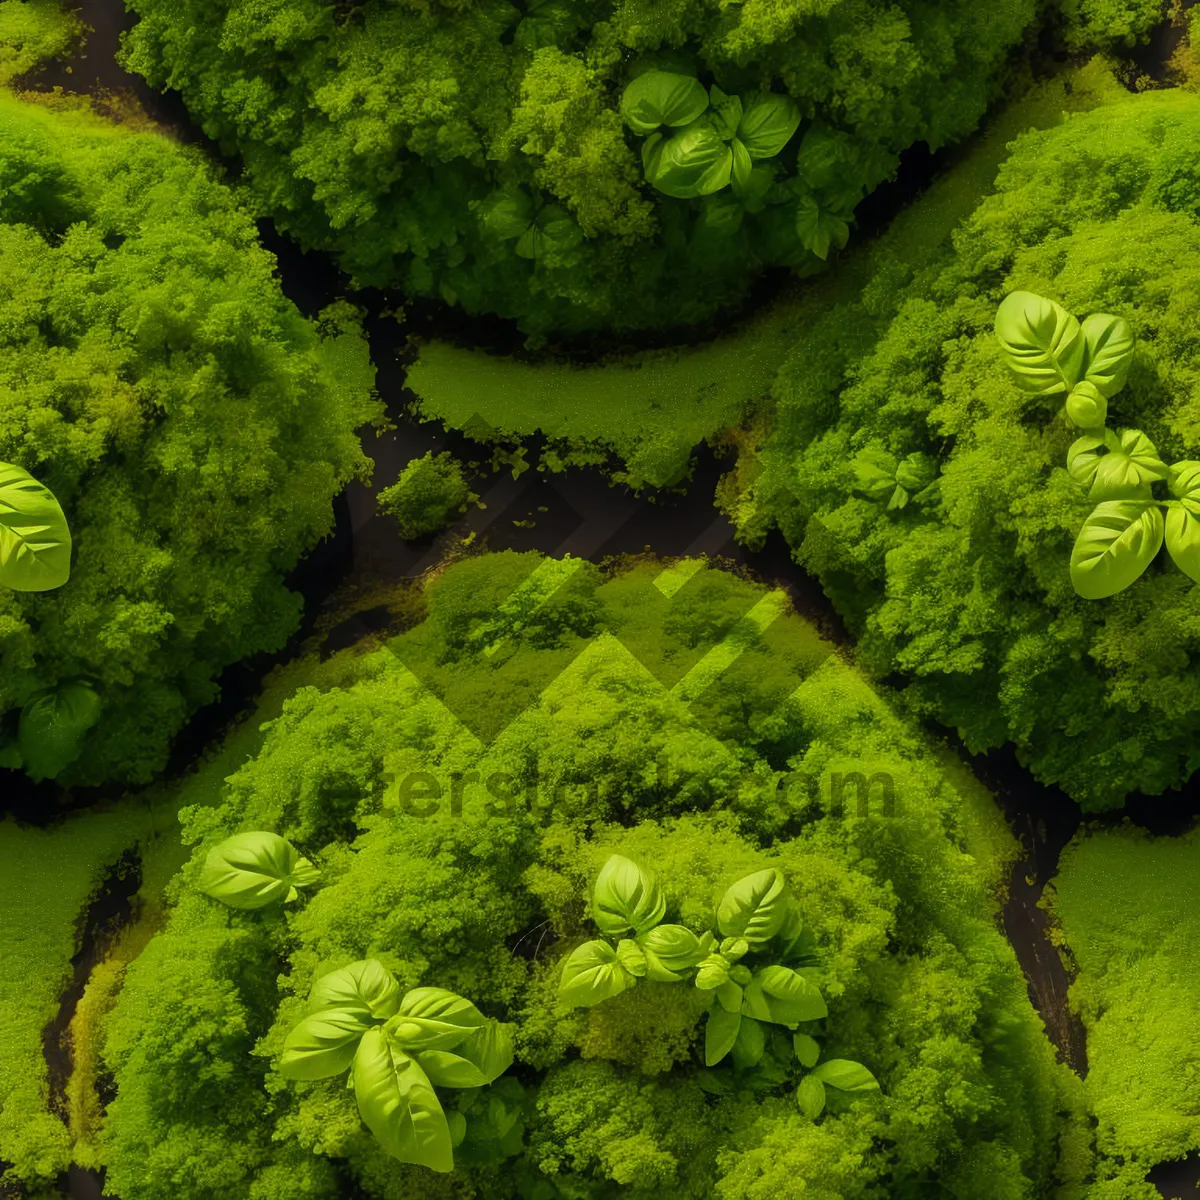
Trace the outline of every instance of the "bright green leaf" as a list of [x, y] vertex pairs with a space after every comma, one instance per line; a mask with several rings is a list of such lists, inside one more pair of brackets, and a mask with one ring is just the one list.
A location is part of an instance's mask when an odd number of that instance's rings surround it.
[[1180, 499], [1182, 507], [1193, 514], [1200, 515], [1200, 461], [1182, 460], [1169, 466], [1168, 480], [1171, 493]]
[[408, 1051], [453, 1049], [472, 1032], [485, 1024], [487, 1020], [470, 1001], [446, 989], [423, 987], [410, 990], [404, 995], [397, 1012], [386, 1025], [389, 1036]]
[[793, 1048], [797, 1059], [804, 1068], [812, 1068], [818, 1060], [821, 1049], [815, 1039], [808, 1035], [796, 1032], [793, 1036]]
[[277, 901], [290, 901], [297, 896], [296, 888], [309, 886], [317, 881], [319, 873], [307, 859], [302, 857], [290, 843], [273, 832], [254, 831], [236, 835], [220, 843], [209, 852], [198, 883], [198, 890], [231, 907], [246, 910], [258, 909]]
[[859, 1063], [842, 1059], [832, 1059], [815, 1068], [812, 1075], [827, 1086], [846, 1093], [863, 1094], [879, 1090], [879, 1084], [869, 1070]]
[[1156, 504], [1139, 501], [1119, 500], [1100, 503], [1086, 520], [1073, 547], [1070, 564], [1071, 580], [1078, 594], [1087, 599], [1103, 599], [1119, 592], [1133, 583], [1146, 569], [1161, 547], [1164, 536], [1164, 519]]
[[861, 491], [869, 498], [876, 501], [881, 501], [890, 497], [895, 488], [898, 465], [896, 458], [885, 450], [870, 448], [857, 453], [850, 465], [855, 477], [857, 490]]
[[1130, 326], [1124, 318], [1096, 312], [1082, 322], [1082, 331], [1085, 343], [1085, 363], [1084, 378], [1095, 387], [1105, 399], [1111, 398], [1124, 386], [1133, 357], [1134, 339]]
[[364, 1009], [329, 1009], [309, 1015], [291, 1030], [284, 1042], [279, 1071], [287, 1078], [295, 1080], [315, 1080], [340, 1074], [348, 1069], [354, 1060], [359, 1041], [374, 1022]]
[[745, 196], [750, 188], [754, 174], [753, 162], [743, 143], [736, 138], [731, 141], [731, 148], [733, 156], [731, 172], [731, 179], [734, 191], [739, 197]]
[[634, 985], [635, 979], [619, 964], [615, 951], [605, 942], [596, 940], [586, 943], [573, 951], [564, 965], [558, 994], [560, 1002], [573, 1006], [592, 1007]]
[[389, 1038], [381, 1027], [373, 1027], [362, 1037], [353, 1066], [353, 1082], [360, 1115], [386, 1152], [401, 1161], [425, 1166], [441, 1173], [453, 1170], [453, 1153], [451, 1133], [445, 1114], [429, 1080], [420, 1066]]
[[321, 977], [313, 986], [308, 1003], [308, 1012], [314, 1013], [333, 1008], [362, 1010], [374, 1018], [385, 1020], [396, 1014], [400, 1001], [400, 987], [396, 980], [377, 959], [358, 961]]
[[771, 158], [779, 153], [795, 133], [801, 121], [800, 108], [790, 97], [761, 91], [749, 93], [744, 102], [740, 123], [737, 127], [737, 136], [753, 160]]
[[631, 81], [622, 94], [620, 105], [621, 115], [635, 132], [642, 135], [650, 134], [663, 125], [678, 127], [691, 123], [709, 107], [709, 97], [702, 84], [696, 78], [663, 71], [647, 71]]
[[445, 1050], [423, 1051], [415, 1057], [434, 1085], [458, 1088], [475, 1088], [490, 1084], [508, 1069], [514, 1058], [512, 1026], [494, 1020], [490, 1020], [473, 1031], [451, 1051]]
[[718, 1005], [713, 1007], [708, 1014], [705, 1030], [705, 1065], [711, 1067], [722, 1060], [732, 1049], [737, 1039], [742, 1019], [738, 1013], [730, 1013]]
[[665, 899], [658, 883], [651, 875], [629, 859], [619, 855], [612, 855], [605, 862], [598, 876], [593, 895], [592, 906], [593, 918], [603, 933], [614, 936], [632, 929], [638, 934], [647, 932], [661, 921], [666, 911]]
[[702, 961], [694, 981], [696, 987], [702, 990], [714, 990], [721, 987], [728, 982], [729, 962], [721, 954], [717, 953], [708, 956]]
[[692, 931], [681, 925], [664, 924], [656, 926], [640, 936], [638, 940], [646, 957], [647, 969], [647, 978], [661, 982], [674, 982], [685, 978], [682, 973], [699, 964], [705, 956], [698, 938]]
[[648, 969], [647, 958], [636, 942], [630, 939], [623, 939], [616, 946], [617, 960], [626, 971], [636, 978], [645, 977]]
[[777, 869], [768, 868], [740, 879], [727, 890], [718, 907], [717, 922], [720, 932], [727, 937], [743, 938], [750, 944], [760, 944], [771, 939], [782, 927], [792, 900], [784, 877]]
[[51, 491], [21, 468], [11, 464], [0, 463], [0, 586], [19, 591], [39, 592], [62, 587], [70, 578], [72, 542], [65, 515]]
[[1165, 541], [1168, 552], [1178, 568], [1194, 581], [1200, 582], [1200, 518], [1180, 505], [1167, 511], [1165, 526]]
[[811, 1119], [816, 1119], [824, 1109], [826, 1100], [825, 1087], [821, 1080], [812, 1075], [807, 1075], [801, 1080], [796, 1092], [796, 1099], [798, 1107], [802, 1114]]
[[746, 1069], [756, 1066], [762, 1060], [765, 1050], [766, 1042], [763, 1026], [752, 1018], [742, 1018], [739, 1023], [737, 1037], [732, 1048], [732, 1055], [735, 1065], [740, 1069]]
[[1149, 499], [1151, 483], [1168, 478], [1168, 468], [1161, 460], [1149, 438], [1139, 430], [1122, 430], [1119, 434], [1120, 450], [1111, 450], [1097, 459], [1088, 498], [1096, 502], [1127, 499]]
[[659, 191], [676, 198], [689, 199], [719, 191], [730, 183], [733, 157], [731, 148], [720, 136], [707, 118], [700, 118], [670, 137], [655, 143], [653, 153], [644, 152], [643, 157], [647, 180]]
[[1045, 395], [1070, 391], [1083, 376], [1086, 350], [1083, 332], [1077, 319], [1053, 301], [1024, 291], [1015, 291], [1005, 298], [996, 314], [995, 331], [1018, 387], [1032, 394]]
[[717, 1000], [722, 1008], [731, 1013], [737, 1013], [741, 1011], [743, 996], [743, 988], [733, 980], [729, 980], [716, 989]]

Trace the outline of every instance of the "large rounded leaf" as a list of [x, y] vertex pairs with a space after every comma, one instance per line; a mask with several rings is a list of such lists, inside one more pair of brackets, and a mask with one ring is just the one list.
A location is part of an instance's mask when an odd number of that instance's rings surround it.
[[1047, 395], [1069, 391], [1083, 376], [1086, 352], [1085, 341], [1081, 327], [1075, 317], [1053, 301], [1025, 291], [1015, 291], [1005, 298], [996, 315], [995, 330], [1009, 366], [1020, 389], [1035, 394]]
[[663, 71], [648, 71], [634, 79], [625, 89], [620, 104], [621, 115], [635, 132], [642, 135], [651, 134], [662, 125], [673, 126], [685, 126], [697, 118], [709, 107], [709, 97], [704, 87], [696, 78]]
[[297, 897], [297, 888], [311, 885], [320, 877], [317, 869], [286, 840], [273, 832], [255, 831], [233, 836], [212, 849], [208, 855], [198, 884], [199, 890], [231, 907], [246, 910], [258, 909], [277, 901], [290, 901]]
[[79, 756], [86, 733], [98, 722], [102, 706], [99, 696], [88, 684], [76, 681], [62, 684], [58, 688], [36, 693], [22, 709], [18, 727], [18, 743], [25, 769], [35, 781], [55, 777]]
[[867, 1068], [857, 1062], [841, 1059], [832, 1059], [815, 1068], [811, 1076], [817, 1078], [825, 1085], [846, 1093], [859, 1095], [880, 1090], [878, 1082]]
[[400, 988], [398, 982], [377, 959], [358, 961], [321, 977], [314, 985], [309, 997], [308, 1012], [313, 1013], [336, 1008], [362, 1011], [377, 1019], [386, 1020], [398, 1011], [400, 1000]]
[[742, 1019], [739, 1013], [731, 1013], [719, 1006], [714, 1006], [710, 1011], [706, 1022], [705, 1035], [705, 1064], [710, 1067], [721, 1061], [732, 1049], [737, 1039]]
[[330, 1009], [307, 1016], [290, 1032], [285, 1040], [280, 1065], [281, 1073], [291, 1080], [314, 1080], [338, 1075], [348, 1069], [354, 1060], [359, 1041], [372, 1025], [370, 1015], [361, 1009], [348, 1010]]
[[441, 1173], [453, 1170], [452, 1139], [447, 1119], [431, 1083], [420, 1066], [387, 1036], [381, 1027], [375, 1026], [363, 1036], [353, 1063], [353, 1085], [361, 1117], [386, 1152], [400, 1161], [422, 1165]]
[[591, 1007], [614, 996], [634, 985], [635, 980], [617, 959], [616, 952], [606, 942], [595, 940], [584, 944], [572, 952], [564, 965], [558, 993], [560, 1002], [573, 1006]]
[[800, 109], [790, 97], [761, 91], [749, 93], [744, 101], [740, 122], [737, 128], [737, 137], [744, 146], [752, 159], [770, 158], [778, 154], [795, 133], [801, 121]]
[[827, 1005], [818, 987], [795, 971], [779, 965], [771, 965], [758, 971], [745, 989], [742, 1012], [748, 1016], [793, 1028], [801, 1022], [823, 1019], [827, 1014]]
[[1075, 542], [1070, 561], [1070, 576], [1077, 593], [1087, 599], [1101, 599], [1114, 595], [1130, 585], [1145, 571], [1162, 545], [1164, 534], [1163, 516], [1157, 504], [1139, 501], [1120, 500], [1101, 503], [1086, 520]]
[[718, 907], [717, 920], [719, 930], [725, 937], [742, 938], [752, 944], [765, 942], [779, 932], [787, 916], [792, 897], [781, 872], [772, 867], [744, 877], [727, 890]]
[[684, 978], [683, 972], [699, 964], [705, 956], [698, 938], [692, 931], [683, 926], [671, 924], [657, 925], [640, 937], [639, 941], [646, 958], [648, 979], [661, 982], [675, 982]]
[[818, 1117], [824, 1109], [826, 1100], [825, 1088], [821, 1080], [810, 1074], [803, 1078], [797, 1088], [796, 1095], [797, 1105], [802, 1114], [811, 1119]]
[[1097, 388], [1102, 397], [1109, 399], [1125, 385], [1133, 355], [1134, 337], [1128, 322], [1122, 317], [1099, 313], [1086, 317], [1081, 326], [1085, 344], [1085, 379]]
[[405, 994], [395, 1016], [388, 1022], [387, 1031], [396, 1043], [409, 1050], [451, 1050], [469, 1036], [472, 1031], [485, 1025], [487, 1020], [470, 1001], [446, 989], [425, 987], [414, 989]]
[[1100, 501], [1131, 499], [1149, 499], [1151, 483], [1168, 478], [1168, 469], [1158, 456], [1154, 445], [1146, 435], [1138, 430], [1126, 429], [1119, 432], [1119, 446], [1098, 458], [1089, 493], [1089, 499]]
[[597, 878], [593, 894], [592, 908], [593, 918], [603, 933], [614, 936], [630, 930], [640, 934], [648, 931], [661, 921], [666, 909], [665, 899], [658, 883], [651, 875], [629, 859], [619, 855], [612, 855], [605, 862]]
[[738, 1034], [732, 1049], [734, 1064], [740, 1069], [746, 1069], [756, 1066], [762, 1060], [766, 1045], [765, 1033], [762, 1024], [750, 1018], [744, 1017], [739, 1021]]
[[57, 588], [67, 583], [70, 573], [72, 542], [66, 519], [59, 503], [51, 491], [21, 468], [11, 464], [0, 463], [0, 585], [14, 590], [36, 592]]
[[730, 147], [707, 119], [702, 118], [685, 127], [672, 136], [655, 143], [652, 153], [648, 141], [643, 157], [647, 180], [659, 191], [677, 198], [688, 199], [713, 193], [728, 185], [731, 177], [733, 155]]

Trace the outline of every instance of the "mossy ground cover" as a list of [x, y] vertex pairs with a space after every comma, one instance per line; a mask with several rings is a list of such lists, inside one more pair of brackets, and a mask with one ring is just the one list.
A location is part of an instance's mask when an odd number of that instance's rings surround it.
[[[434, 340], [423, 345], [405, 381], [418, 397], [417, 415], [442, 421], [477, 438], [546, 436], [551, 445], [541, 464], [551, 470], [588, 462], [605, 466], [615, 480], [638, 488], [671, 485], [685, 475], [694, 448], [742, 424], [770, 422], [770, 393], [781, 365], [791, 356], [831, 335], [830, 310], [858, 299], [868, 288], [875, 294], [934, 257], [989, 189], [1014, 137], [1030, 128], [1047, 128], [1061, 121], [1064, 112], [1087, 110], [1119, 87], [1099, 61], [1085, 69], [1068, 71], [994, 113], [980, 137], [874, 243], [852, 246], [837, 262], [835, 271], [798, 285], [722, 336], [701, 346], [659, 350], [614, 357], [592, 365], [522, 361]], [[856, 314], [856, 323], [839, 325], [837, 336], [869, 336], [874, 324], [869, 314]], [[743, 508], [736, 516], [740, 524], [755, 527], [755, 514]]]
[[1200, 830], [1180, 838], [1152, 837], [1134, 826], [1083, 833], [1065, 851], [1053, 885], [1052, 910], [1059, 924], [1062, 944], [1077, 974], [1069, 999], [1086, 1026], [1089, 1069], [1086, 1085], [1090, 1108], [1097, 1118], [1097, 1147], [1115, 1162], [1129, 1161], [1124, 1176], [1131, 1191], [1098, 1189], [1097, 1197], [1142, 1195], [1135, 1185], [1153, 1164], [1181, 1159], [1200, 1148], [1200, 1031], [1196, 1020], [1200, 997]]

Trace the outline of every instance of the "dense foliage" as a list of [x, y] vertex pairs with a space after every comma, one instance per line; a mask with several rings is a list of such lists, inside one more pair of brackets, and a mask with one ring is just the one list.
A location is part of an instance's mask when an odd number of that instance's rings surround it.
[[442, 530], [479, 497], [470, 489], [459, 461], [449, 451], [436, 454], [431, 451], [407, 464], [394, 484], [377, 493], [380, 510], [395, 518], [399, 527], [400, 537], [412, 539]]
[[69, 520], [76, 559], [69, 584], [44, 594], [0, 590], [0, 762], [11, 768], [28, 756], [29, 705], [47, 702], [53, 755], [28, 764], [33, 774], [61, 773], [64, 783], [144, 778], [163, 764], [171, 736], [194, 710], [215, 697], [218, 672], [250, 653], [279, 648], [295, 626], [301, 601], [284, 586], [285, 575], [332, 524], [331, 500], [349, 478], [369, 468], [354, 431], [376, 413], [366, 346], [347, 307], [332, 309], [318, 328], [283, 298], [252, 221], [194, 154], [157, 135], [128, 133], [67, 105], [60, 110], [0, 99], [0, 261], [6, 283], [0, 301], [0, 459], [30, 472], [58, 496]]
[[[843, 237], [857, 202], [895, 169], [900, 151], [920, 140], [934, 148], [970, 132], [1003, 81], [1008, 56], [1035, 22], [1034, 0], [1002, 0], [982, 10], [975, 0], [896, 0], [882, 5], [862, 0], [683, 1], [667, 5], [631, 0], [428, 3], [370, 0], [346, 6], [299, 0], [263, 8], [250, 0], [132, 0], [140, 20], [126, 37], [125, 63], [157, 86], [177, 89], [206, 134], [243, 159], [248, 183], [262, 209], [303, 245], [332, 248], [359, 285], [388, 286], [518, 318], [529, 331], [654, 327], [694, 322], [743, 296], [757, 272], [772, 265], [811, 273]], [[649, 71], [671, 72], [705, 99], [667, 114], [698, 119], [664, 140], [623, 97], [628, 86]], [[779, 104], [803, 123], [768, 130], [760, 118]], [[714, 174], [699, 185], [689, 175], [695, 165]], [[735, 179], [740, 186], [710, 194], [713, 184]]]
[[1183, 838], [1152, 838], [1133, 826], [1080, 836], [1064, 853], [1054, 885], [1053, 912], [1060, 922], [1063, 943], [1078, 974], [1069, 995], [1087, 1030], [1089, 1106], [1098, 1119], [1097, 1143], [1109, 1159], [1126, 1167], [1113, 1170], [1114, 1180], [1093, 1190], [1097, 1200], [1155, 1200], [1158, 1190], [1140, 1182], [1151, 1165], [1181, 1159], [1200, 1148], [1200, 1121], [1195, 1104], [1196, 1080], [1200, 1072], [1200, 1041], [1193, 1016], [1199, 1003], [1196, 947], [1200, 944], [1200, 835], [1194, 832]]
[[[1078, 434], [1060, 395], [1033, 396], [1015, 384], [993, 326], [1002, 298], [1019, 289], [1053, 299], [1069, 312], [1118, 314], [1137, 339], [1125, 387], [1106, 401], [1108, 424], [1141, 432], [1165, 464], [1195, 458], [1200, 447], [1192, 265], [1200, 239], [1200, 184], [1193, 148], [1200, 131], [1200, 99], [1183, 92], [1156, 92], [1122, 99], [1020, 139], [990, 196], [954, 237], [954, 252], [917, 272], [899, 262], [884, 263], [858, 300], [832, 311], [803, 339], [777, 380], [775, 430], [757, 457], [757, 475], [745, 469], [725, 487], [725, 501], [750, 541], [776, 521], [858, 635], [861, 660], [879, 674], [902, 673], [913, 706], [958, 729], [973, 751], [1012, 742], [1040, 779], [1058, 783], [1089, 808], [1119, 804], [1130, 791], [1158, 792], [1184, 781], [1199, 765], [1200, 683], [1192, 664], [1200, 646], [1200, 589], [1164, 555], [1150, 563], [1134, 585], [1105, 599], [1084, 599], [1071, 583], [1071, 547], [1092, 511], [1086, 472], [1067, 470], [1067, 453]], [[890, 504], [903, 465], [918, 461], [904, 507]]]
[[[995, 893], [1013, 848], [990, 800], [954, 759], [919, 738], [773, 593], [699, 563], [636, 562], [606, 574], [582, 562], [508, 553], [460, 561], [430, 582], [425, 619], [381, 650], [335, 657], [326, 676], [335, 686], [301, 688], [267, 729], [261, 752], [227, 780], [217, 804], [183, 814], [197, 853], [171, 887], [176, 904], [169, 922], [132, 966], [106, 1032], [105, 1055], [118, 1087], [102, 1132], [109, 1188], [126, 1200], [367, 1196], [397, 1200], [461, 1196], [529, 1198], [688, 1195], [750, 1200], [785, 1194], [801, 1178], [814, 1200], [928, 1196], [931, 1181], [962, 1200], [1049, 1195], [1061, 1175], [1063, 1198], [1081, 1197], [1087, 1137], [1067, 1119], [1078, 1099], [1032, 1011], [1015, 958], [994, 925]], [[829, 1018], [801, 1022], [832, 1059], [857, 1059], [877, 1077], [881, 1091], [844, 1104], [830, 1086], [825, 1114], [802, 1111], [770, 1057], [704, 1068], [704, 1014], [711, 992], [646, 979], [592, 1009], [573, 1010], [557, 1001], [566, 956], [595, 933], [588, 911], [592, 880], [613, 854], [653, 865], [665, 913], [697, 936], [713, 924], [754, 932], [721, 896], [746, 875], [786, 876], [815, 959], [803, 974], [827, 1001]], [[516, 1024], [516, 1063], [503, 1081], [464, 1092], [453, 1176], [397, 1164], [361, 1125], [354, 1097], [340, 1079], [290, 1083], [278, 1060], [309, 1006], [322, 1007], [326, 974], [373, 958], [400, 989], [440, 987], [472, 999], [482, 1016]], [[235, 832], [273, 830], [319, 867], [320, 880], [291, 903], [235, 912], [198, 890], [208, 852]], [[857, 807], [840, 799], [854, 772], [863, 773]]]

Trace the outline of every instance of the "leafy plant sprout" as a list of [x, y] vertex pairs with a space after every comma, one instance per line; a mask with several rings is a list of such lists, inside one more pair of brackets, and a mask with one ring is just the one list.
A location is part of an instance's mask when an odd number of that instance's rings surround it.
[[666, 900], [656, 879], [628, 858], [614, 854], [604, 864], [595, 883], [591, 905], [593, 921], [607, 937], [583, 943], [568, 956], [562, 971], [558, 998], [565, 1004], [590, 1008], [636, 985], [639, 979], [668, 983], [684, 982], [694, 969], [693, 985], [709, 995], [705, 1037], [705, 1066], [712, 1068], [730, 1055], [736, 1069], [756, 1069], [767, 1056], [779, 1061], [778, 1037], [768, 1038], [768, 1025], [782, 1026], [794, 1035], [785, 1056], [806, 1071], [796, 1090], [797, 1105], [807, 1117], [816, 1118], [825, 1108], [827, 1087], [853, 1098], [880, 1089], [869, 1069], [851, 1060], [833, 1059], [818, 1065], [820, 1047], [815, 1037], [798, 1026], [823, 1020], [829, 1014], [821, 991], [802, 971], [814, 963], [812, 939], [805, 933], [799, 907], [782, 873], [771, 867], [739, 879], [725, 892], [716, 909], [716, 929], [699, 936], [683, 925], [664, 923]]
[[[996, 316], [996, 334], [1018, 387], [1034, 396], [1066, 395], [1065, 415], [1084, 432], [1067, 450], [1067, 470], [1096, 504], [1076, 538], [1070, 561], [1070, 577], [1077, 594], [1087, 599], [1104, 599], [1125, 590], [1145, 572], [1165, 542], [1172, 561], [1191, 579], [1200, 583], [1200, 461], [1188, 460], [1164, 464], [1149, 438], [1139, 429], [1107, 429], [1107, 402], [1125, 386], [1133, 354], [1135, 336], [1123, 317], [1097, 313], [1080, 322], [1055, 301], [1017, 290], [1004, 299]], [[1172, 498], [1157, 497], [1152, 489], [1165, 481]]]
[[513, 1063], [512, 1027], [484, 1017], [470, 1001], [445, 989], [421, 986], [402, 995], [397, 980], [375, 959], [360, 961], [318, 979], [311, 992], [307, 1015], [286, 1037], [279, 1066], [286, 1079], [312, 1081], [349, 1072], [349, 1085], [354, 1091], [360, 1115], [388, 1155], [444, 1173], [453, 1170], [453, 1149], [466, 1135], [466, 1118], [460, 1110], [447, 1116], [434, 1087], [473, 1089], [492, 1084]]

